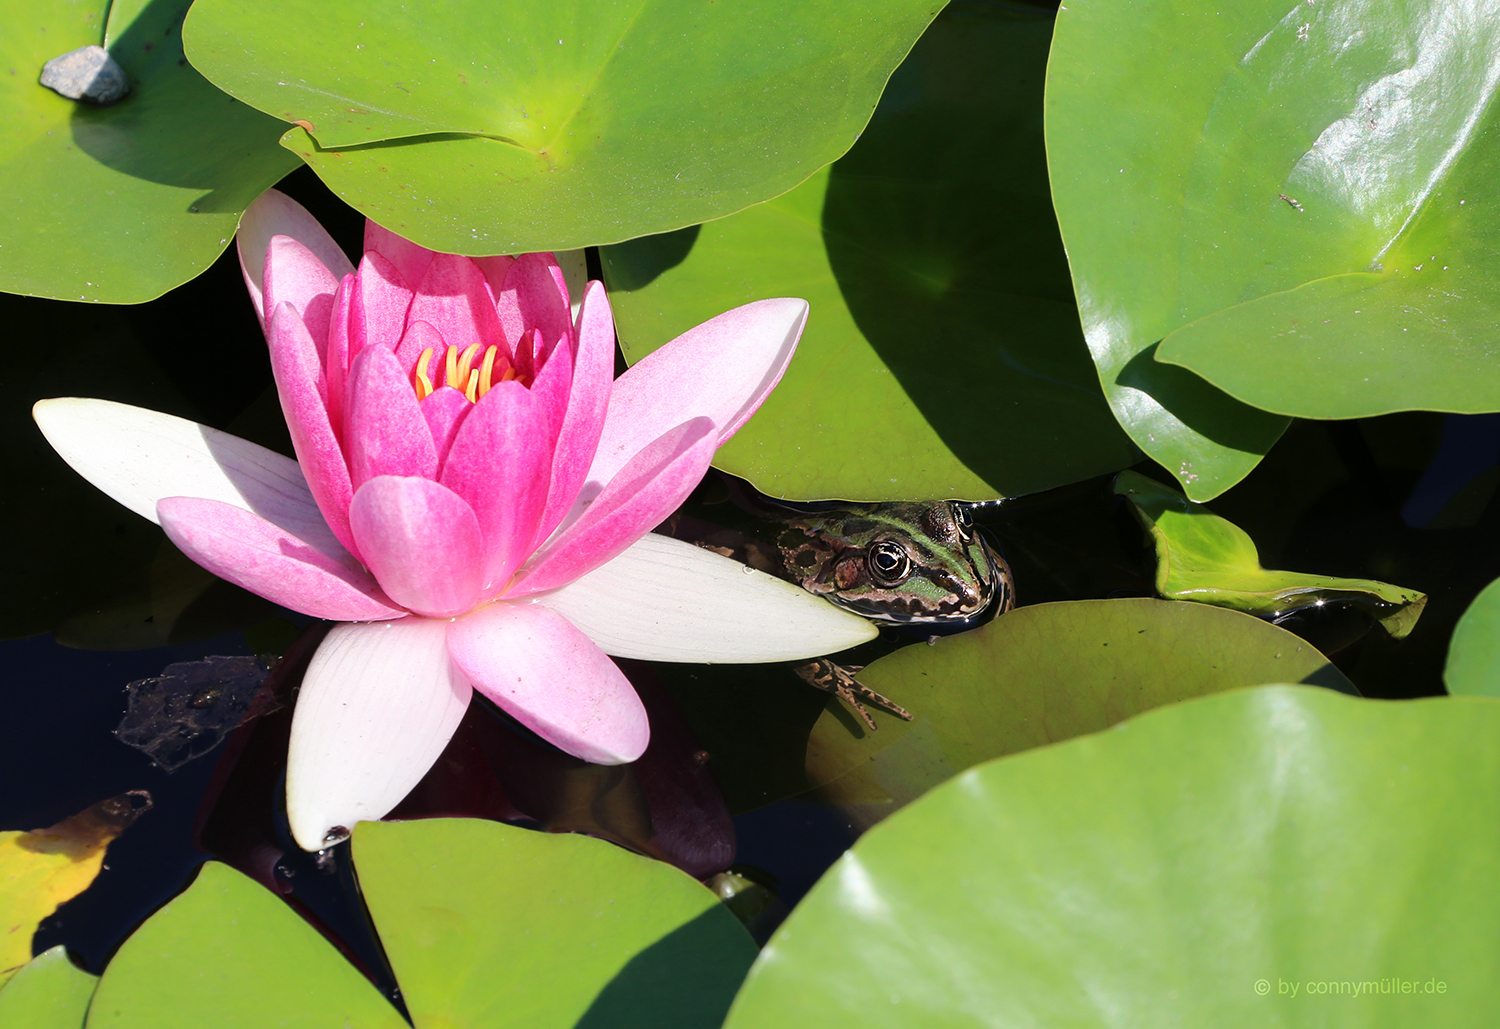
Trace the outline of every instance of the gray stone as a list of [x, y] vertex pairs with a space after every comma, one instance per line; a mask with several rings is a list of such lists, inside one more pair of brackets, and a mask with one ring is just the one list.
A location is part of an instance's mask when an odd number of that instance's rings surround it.
[[98, 104], [110, 104], [124, 96], [128, 90], [128, 81], [123, 70], [102, 46], [85, 46], [46, 61], [39, 82], [68, 99], [84, 100]]

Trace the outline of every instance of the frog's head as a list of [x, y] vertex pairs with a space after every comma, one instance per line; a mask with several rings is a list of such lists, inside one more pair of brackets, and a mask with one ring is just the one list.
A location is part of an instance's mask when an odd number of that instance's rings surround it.
[[803, 587], [863, 617], [898, 623], [957, 623], [977, 618], [998, 595], [1002, 612], [1011, 604], [1008, 567], [974, 528], [966, 506], [948, 502], [895, 503], [852, 505], [810, 514], [793, 522], [780, 538], [785, 567]]

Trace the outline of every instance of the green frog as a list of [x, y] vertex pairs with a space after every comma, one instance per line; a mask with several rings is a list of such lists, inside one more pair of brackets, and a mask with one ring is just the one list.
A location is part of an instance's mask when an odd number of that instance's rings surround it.
[[[778, 538], [782, 575], [842, 608], [872, 620], [914, 628], [953, 630], [970, 627], [993, 606], [998, 616], [1014, 605], [1014, 585], [1008, 565], [974, 527], [968, 506], [951, 502], [893, 502], [877, 504], [847, 505], [782, 520], [788, 525]], [[854, 709], [872, 732], [878, 728], [864, 704], [873, 704], [910, 722], [911, 712], [857, 681], [863, 666], [842, 666], [823, 657], [794, 669], [805, 682], [838, 696]]]
[[[1013, 581], [1008, 565], [975, 528], [967, 505], [949, 501], [821, 505], [814, 510], [794, 508], [741, 488], [734, 493], [737, 505], [783, 525], [773, 545], [742, 532], [702, 522], [679, 512], [658, 529], [792, 582], [836, 605], [869, 619], [934, 636], [971, 627], [991, 611], [1002, 614], [1014, 605]], [[794, 669], [805, 682], [844, 699], [874, 732], [877, 726], [863, 704], [873, 704], [909, 721], [912, 714], [856, 680], [863, 666], [841, 666], [824, 657]]]

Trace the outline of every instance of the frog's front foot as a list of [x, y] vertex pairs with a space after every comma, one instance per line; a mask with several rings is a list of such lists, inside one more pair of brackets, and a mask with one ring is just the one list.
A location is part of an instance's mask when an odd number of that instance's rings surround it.
[[862, 702], [872, 704], [907, 721], [912, 721], [913, 717], [906, 709], [860, 683], [855, 677], [865, 666], [841, 666], [825, 658], [820, 658], [795, 668], [796, 674], [810, 685], [839, 697], [857, 712], [871, 731], [878, 731], [876, 723]]

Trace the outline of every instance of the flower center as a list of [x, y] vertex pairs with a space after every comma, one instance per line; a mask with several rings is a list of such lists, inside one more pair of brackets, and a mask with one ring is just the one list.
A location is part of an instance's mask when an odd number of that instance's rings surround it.
[[[446, 347], [446, 359], [439, 367], [439, 381], [436, 386], [429, 372], [435, 348], [426, 348], [417, 360], [413, 377], [413, 384], [419, 401], [430, 395], [436, 389], [446, 385], [460, 390], [471, 403], [475, 403], [492, 388], [495, 383], [516, 380], [529, 387], [529, 376], [521, 376], [494, 344], [485, 348], [477, 368], [473, 363], [480, 353], [481, 344], [475, 342], [461, 352], [454, 346]], [[497, 377], [497, 362], [501, 367], [501, 372]]]

